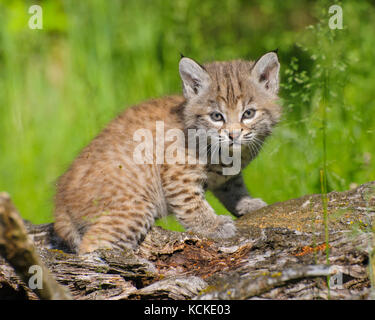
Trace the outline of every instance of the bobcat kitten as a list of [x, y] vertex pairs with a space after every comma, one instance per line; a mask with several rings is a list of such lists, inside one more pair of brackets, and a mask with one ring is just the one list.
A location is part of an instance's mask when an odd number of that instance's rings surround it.
[[[156, 219], [173, 212], [185, 229], [213, 238], [225, 238], [233, 236], [237, 230], [231, 217], [217, 215], [205, 199], [205, 189], [210, 189], [233, 215], [240, 216], [267, 205], [260, 199], [250, 198], [240, 173], [233, 176], [223, 175], [224, 164], [156, 163], [154, 158], [152, 164], [134, 162], [133, 154], [140, 141], [134, 141], [134, 133], [139, 129], [145, 128], [152, 132], [151, 144], [156, 143], [156, 122], [163, 121], [165, 129], [206, 129], [214, 129], [220, 140], [232, 145], [241, 145], [241, 168], [245, 167], [257, 154], [264, 141], [280, 118], [281, 109], [276, 103], [279, 84], [279, 62], [276, 52], [268, 52], [255, 62], [240, 60], [208, 63], [202, 66], [189, 58], [183, 56], [178, 64], [183, 86], [183, 96], [172, 96], [145, 102], [126, 110], [114, 120], [82, 151], [65, 174], [59, 178], [55, 200], [55, 229], [58, 235], [79, 253], [91, 252], [99, 248], [135, 248], [144, 237]], [[186, 144], [177, 146], [188, 154]], [[212, 152], [210, 144], [206, 149], [207, 154]]]

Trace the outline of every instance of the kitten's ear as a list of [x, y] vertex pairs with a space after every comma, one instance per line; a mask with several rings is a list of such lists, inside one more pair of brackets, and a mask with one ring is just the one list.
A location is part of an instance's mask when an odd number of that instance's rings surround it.
[[208, 89], [211, 82], [211, 78], [204, 68], [198, 64], [198, 63], [191, 59], [186, 57], [182, 57], [179, 63], [179, 70], [183, 85], [183, 93], [185, 98], [188, 99], [198, 96]]
[[251, 73], [254, 80], [262, 86], [265, 90], [277, 95], [279, 88], [279, 73], [280, 65], [278, 59], [277, 52], [268, 52], [258, 59], [255, 63], [253, 67]]

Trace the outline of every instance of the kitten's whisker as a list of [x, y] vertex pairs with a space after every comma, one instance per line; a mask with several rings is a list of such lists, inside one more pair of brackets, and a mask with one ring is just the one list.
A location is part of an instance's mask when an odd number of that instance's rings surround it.
[[254, 141], [258, 142], [260, 146], [265, 142], [260, 139], [254, 136], [254, 138], [253, 136]]
[[220, 142], [216, 142], [218, 143], [212, 145], [213, 149], [213, 151], [211, 153], [211, 161], [214, 158], [216, 153], [217, 153], [218, 157], [220, 152], [220, 147], [221, 143]]
[[251, 158], [254, 158], [253, 151], [253, 150], [250, 144], [246, 144], [246, 145], [248, 148], [250, 152]]
[[256, 151], [258, 155], [260, 151], [261, 149], [261, 148], [258, 144], [254, 143], [253, 144], [253, 145], [256, 150]]
[[252, 144], [256, 150], [256, 154], [258, 154], [260, 151], [260, 147], [254, 140]]

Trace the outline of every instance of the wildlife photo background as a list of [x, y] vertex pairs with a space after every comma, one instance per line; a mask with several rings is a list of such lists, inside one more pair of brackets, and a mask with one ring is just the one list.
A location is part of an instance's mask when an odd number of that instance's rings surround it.
[[[181, 53], [203, 63], [215, 60], [256, 59], [264, 53], [278, 48], [281, 70], [280, 102], [284, 111], [283, 119], [257, 158], [244, 172], [245, 180], [252, 195], [271, 203], [323, 191], [344, 190], [375, 179], [375, 67], [375, 3], [371, 1], [309, 1], [181, 0], [170, 1], [156, 0], [91, 0], [85, 1], [63, 0], [38, 1], [0, 0], [0, 190], [9, 192], [24, 218], [36, 223], [52, 222], [53, 218], [53, 198], [56, 180], [68, 167], [77, 154], [97, 135], [104, 126], [125, 108], [148, 99], [181, 92], [178, 64]], [[32, 16], [28, 9], [34, 4], [42, 7], [43, 29], [31, 29], [28, 22]], [[328, 11], [333, 4], [342, 7], [342, 28], [330, 28], [329, 22], [334, 14]], [[224, 207], [210, 194], [206, 195], [218, 214], [228, 214]], [[158, 223], [171, 229], [183, 230], [172, 217]], [[322, 183], [322, 173], [327, 183]]]

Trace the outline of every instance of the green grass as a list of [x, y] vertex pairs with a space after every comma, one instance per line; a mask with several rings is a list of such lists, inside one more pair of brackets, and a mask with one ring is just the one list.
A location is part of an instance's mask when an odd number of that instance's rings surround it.
[[[375, 180], [374, 156], [375, 152], [375, 57], [374, 53], [375, 7], [370, 1], [347, 0], [342, 3], [344, 14], [344, 30], [328, 30], [328, 9], [331, 2], [290, 1], [253, 1], [143, 0], [37, 1], [43, 8], [43, 30], [30, 30], [27, 23], [30, 15], [26, 12], [31, 2], [18, 0], [8, 1], [0, 0], [0, 189], [9, 192], [24, 218], [39, 223], [52, 221], [53, 198], [55, 182], [82, 148], [117, 114], [127, 107], [144, 100], [181, 91], [177, 65], [180, 52], [201, 62], [241, 58], [256, 58], [267, 51], [279, 48], [282, 71], [281, 103], [284, 109], [284, 118], [257, 159], [245, 170], [245, 180], [252, 194], [270, 203], [320, 191], [320, 172], [323, 158], [320, 102], [322, 71], [329, 70], [328, 103], [326, 107], [326, 157], [327, 191], [348, 189], [352, 185]], [[209, 193], [208, 199], [219, 213], [226, 213], [226, 209]], [[182, 228], [170, 219], [163, 224], [175, 229]]]

